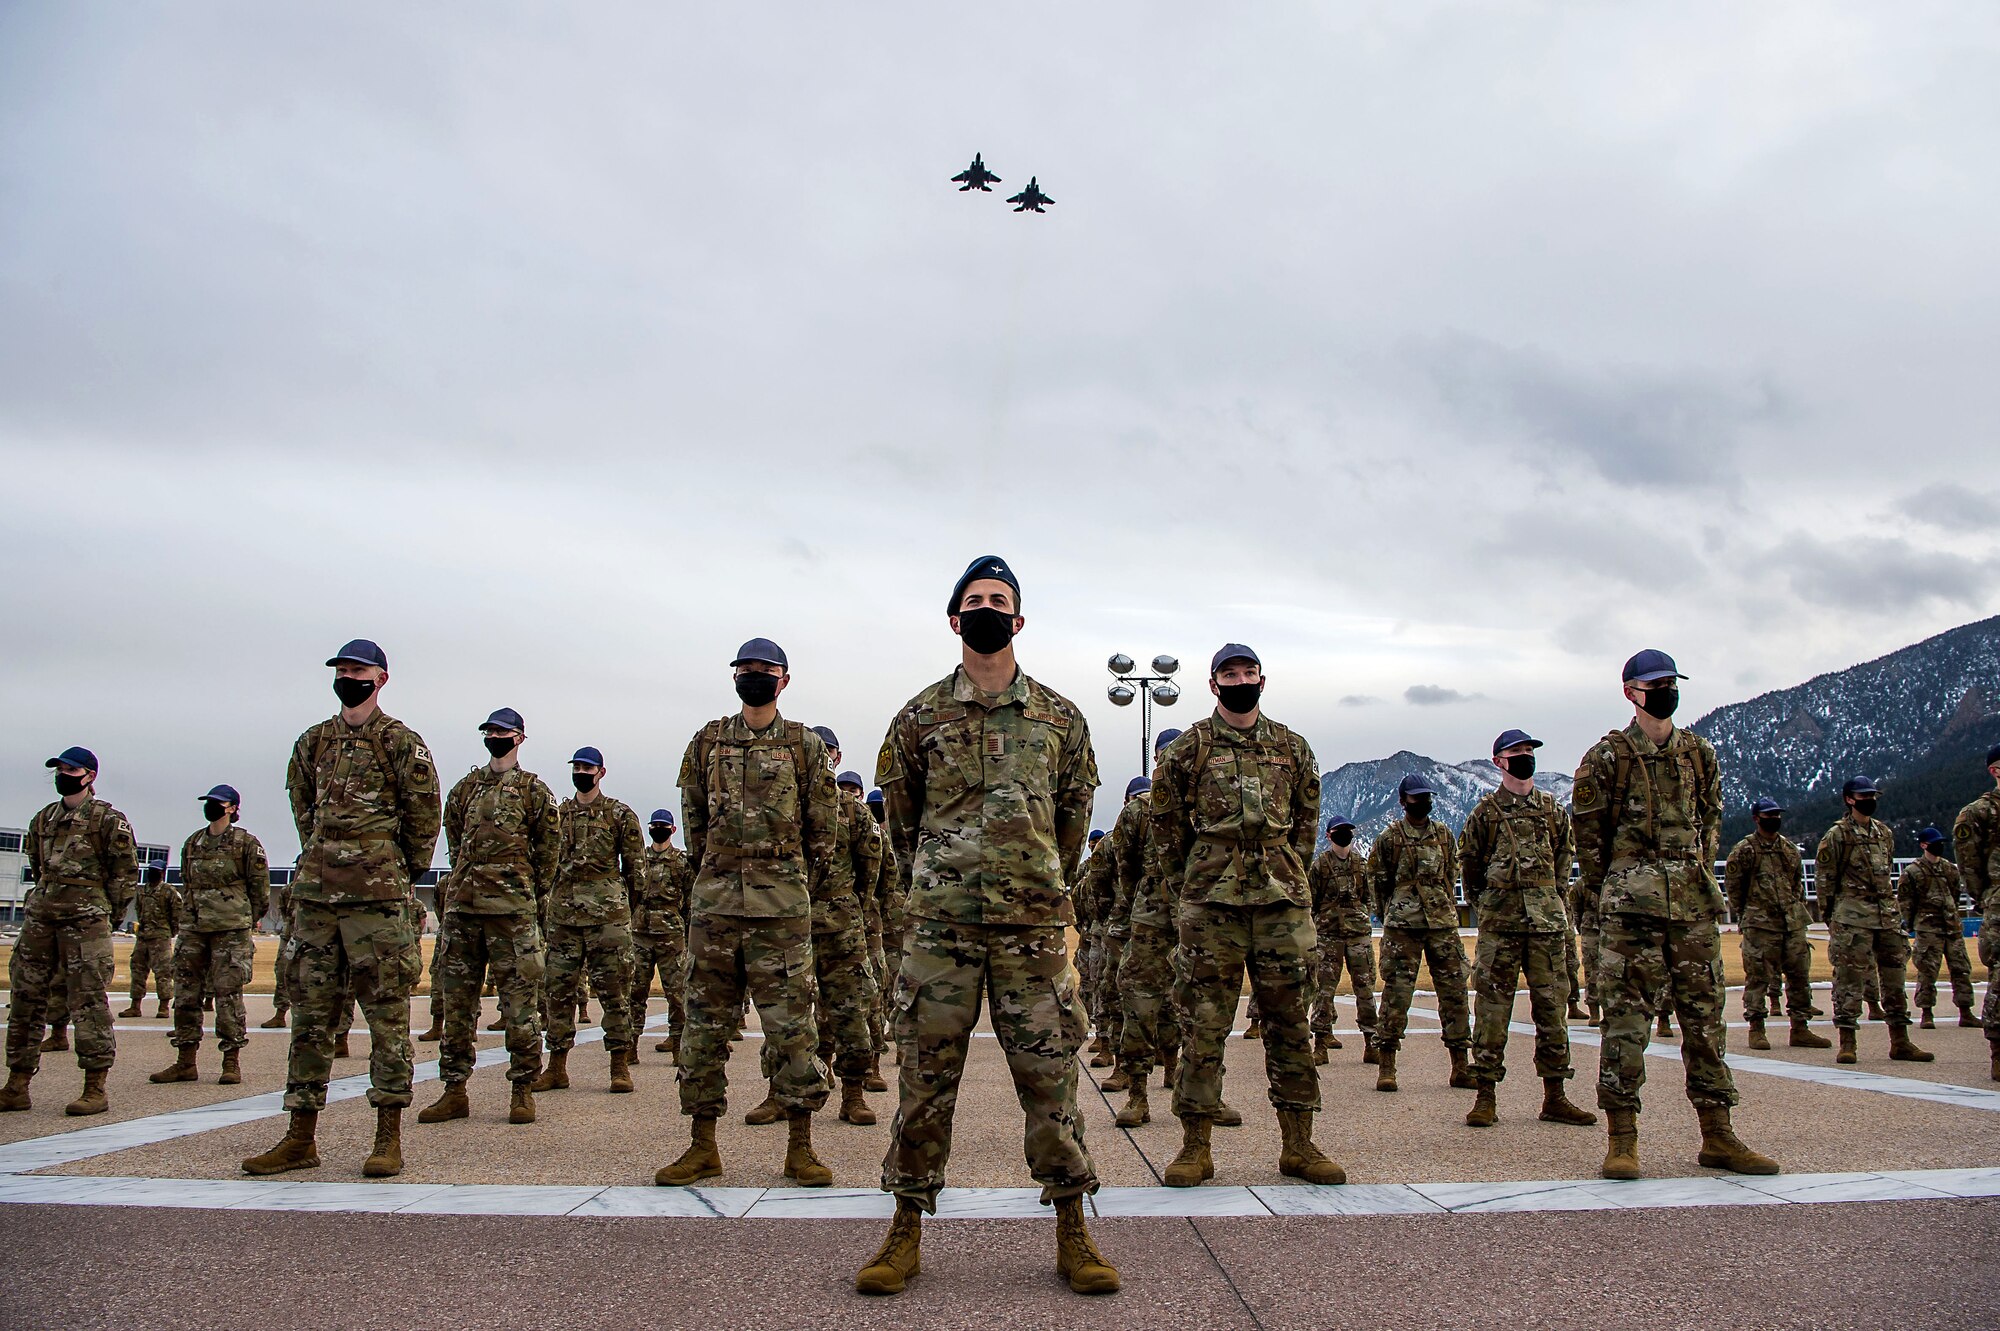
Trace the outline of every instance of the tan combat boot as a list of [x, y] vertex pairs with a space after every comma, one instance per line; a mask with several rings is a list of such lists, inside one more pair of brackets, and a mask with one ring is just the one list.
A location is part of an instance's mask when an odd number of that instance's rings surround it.
[[1183, 1144], [1179, 1152], [1163, 1173], [1163, 1183], [1170, 1187], [1194, 1187], [1215, 1175], [1210, 1145], [1211, 1123], [1205, 1116], [1184, 1116], [1182, 1120]]
[[1126, 1105], [1115, 1115], [1115, 1126], [1122, 1128], [1133, 1128], [1150, 1123], [1150, 1116], [1146, 1080], [1140, 1079], [1132, 1084]]
[[630, 1068], [630, 1057], [626, 1051], [615, 1051], [610, 1054], [610, 1072], [609, 1093], [632, 1093], [635, 1088]]
[[1544, 1103], [1538, 1117], [1543, 1121], [1580, 1126], [1596, 1125], [1597, 1118], [1595, 1114], [1576, 1105], [1566, 1097], [1565, 1079], [1560, 1077], [1544, 1078]]
[[176, 1048], [176, 1063], [151, 1075], [149, 1081], [156, 1084], [197, 1081], [199, 1077], [196, 1059], [198, 1049], [193, 1046], [184, 1046]]
[[881, 1072], [879, 1053], [871, 1056], [870, 1069], [864, 1080], [863, 1089], [871, 1093], [885, 1093], [889, 1088]]
[[[170, 1018], [170, 1001], [163, 997], [159, 1001], [157, 1005], [156, 1017], [162, 1019]], [[206, 1010], [213, 1011], [213, 1001], [212, 997], [203, 1003]]]
[[278, 1009], [268, 1018], [259, 1025], [259, 1029], [285, 1029], [288, 1025], [288, 1013], [282, 1009]]
[[1890, 1026], [1890, 1058], [1895, 1061], [1929, 1062], [1934, 1060], [1935, 1055], [1914, 1045], [1909, 1038], [1907, 1024]]
[[1133, 1080], [1128, 1068], [1121, 1064], [1100, 1086], [1105, 1093], [1120, 1093], [1130, 1090]]
[[569, 1088], [570, 1083], [567, 1073], [568, 1049], [550, 1052], [546, 1067], [531, 1085], [531, 1090], [540, 1093]]
[[317, 1168], [320, 1163], [315, 1142], [317, 1111], [293, 1110], [285, 1136], [269, 1151], [243, 1160], [242, 1167], [245, 1172], [254, 1175], [271, 1175], [297, 1169]]
[[1323, 1034], [1315, 1037], [1313, 1053], [1313, 1061], [1315, 1065], [1325, 1065], [1329, 1063], [1329, 1037]]
[[1278, 1112], [1282, 1141], [1279, 1169], [1282, 1175], [1298, 1178], [1313, 1184], [1337, 1185], [1346, 1183], [1347, 1177], [1343, 1167], [1326, 1157], [1312, 1140], [1312, 1113], [1308, 1111], [1282, 1111]]
[[1088, 1231], [1080, 1195], [1058, 1199], [1055, 1205], [1057, 1222], [1058, 1274], [1065, 1278], [1073, 1291], [1082, 1294], [1107, 1294], [1117, 1292], [1120, 1286], [1118, 1273], [1098, 1250]]
[[[32, 1108], [30, 1086], [33, 1074], [18, 1070], [10, 1070], [5, 1088], [0, 1090], [0, 1112], [22, 1112]], [[1996, 1079], [2000, 1079], [2000, 1052], [1996, 1052]]]
[[362, 1171], [365, 1177], [375, 1178], [396, 1176], [403, 1168], [401, 1148], [401, 1108], [378, 1107], [375, 1142], [370, 1155], [365, 1159]]
[[1765, 1019], [1761, 1017], [1752, 1017], [1748, 1023], [1749, 1027], [1747, 1041], [1748, 1047], [1754, 1050], [1769, 1050], [1771, 1046], [1766, 1030]]
[[1450, 1048], [1449, 1052], [1451, 1063], [1449, 1086], [1454, 1089], [1474, 1089], [1476, 1084], [1470, 1069], [1467, 1050], [1463, 1048]]
[[747, 1125], [760, 1126], [776, 1123], [785, 1117], [785, 1109], [776, 1096], [774, 1083], [767, 1085], [767, 1095], [761, 1102], [745, 1114], [744, 1121]]
[[1852, 1028], [1842, 1028], [1837, 1031], [1839, 1050], [1836, 1057], [1836, 1062], [1842, 1064], [1853, 1064], [1858, 1061], [1857, 1040], [1857, 1031]]
[[1600, 1172], [1604, 1178], [1616, 1180], [1633, 1180], [1641, 1177], [1637, 1146], [1637, 1116], [1634, 1110], [1608, 1109], [1606, 1113], [1608, 1118], [1608, 1150]]
[[1808, 1017], [1793, 1017], [1791, 1021], [1789, 1045], [1795, 1048], [1830, 1048], [1832, 1042], [1825, 1038], [1810, 1031]]
[[787, 1115], [789, 1134], [783, 1174], [803, 1187], [826, 1187], [832, 1183], [832, 1171], [819, 1159], [813, 1150], [811, 1140], [812, 1112], [803, 1110], [791, 1110]]
[[921, 1208], [909, 1199], [898, 1198], [896, 1211], [887, 1235], [876, 1256], [856, 1275], [855, 1289], [860, 1294], [888, 1295], [903, 1292], [908, 1280], [921, 1272]]
[[1698, 1156], [1698, 1163], [1705, 1167], [1722, 1169], [1741, 1174], [1760, 1175], [1774, 1175], [1780, 1173], [1780, 1166], [1773, 1160], [1748, 1148], [1733, 1132], [1730, 1110], [1727, 1106], [1702, 1107], [1698, 1111], [1702, 1134], [1702, 1143]]
[[1180, 1054], [1178, 1048], [1170, 1048], [1163, 1053], [1161, 1065], [1163, 1086], [1171, 1088], [1175, 1083], [1180, 1061]]
[[843, 1079], [841, 1101], [838, 1116], [841, 1121], [862, 1126], [876, 1125], [877, 1117], [864, 1098], [863, 1082], [859, 1079]]
[[1230, 1128], [1242, 1127], [1243, 1121], [1241, 1113], [1235, 1109], [1225, 1100], [1219, 1100], [1217, 1109], [1211, 1121], [1214, 1126]]
[[65, 1114], [72, 1116], [87, 1116], [107, 1112], [109, 1105], [105, 1089], [107, 1069], [86, 1070], [83, 1089], [78, 1098], [65, 1106]]
[[1929, 1007], [1920, 1008], [1920, 1019], [1918, 1025], [1920, 1029], [1935, 1029], [1933, 1008]]
[[464, 1082], [447, 1082], [440, 1097], [431, 1105], [420, 1111], [417, 1117], [420, 1124], [431, 1124], [469, 1117], [470, 1108]]
[[1570, 1022], [1586, 1022], [1590, 1020], [1589, 1013], [1577, 1003], [1573, 995], [1568, 1002], [1566, 1014], [1566, 1020]]
[[1962, 1028], [1975, 1028], [1982, 1024], [1978, 1017], [1970, 1006], [1958, 1005], [1959, 1018], [1958, 1026]]
[[1668, 1014], [1664, 1011], [1658, 1014], [1656, 1034], [1660, 1038], [1671, 1038], [1675, 1032]]
[[221, 1068], [217, 1084], [222, 1085], [231, 1085], [240, 1084], [242, 1080], [238, 1050], [223, 1050]]
[[58, 1027], [52, 1029], [49, 1034], [39, 1046], [42, 1053], [67, 1051], [71, 1048], [66, 1027]]
[[492, 1032], [504, 1032], [507, 1028], [507, 1016], [503, 1012], [496, 1016], [495, 1020], [486, 1026], [485, 1030]]
[[1468, 1127], [1489, 1127], [1495, 1124], [1497, 1117], [1497, 1108], [1495, 1088], [1492, 1082], [1482, 1080], [1478, 1083], [1474, 1106], [1466, 1115], [1465, 1122]]
[[1379, 1064], [1380, 1059], [1379, 1048], [1373, 1037], [1364, 1033], [1364, 1049], [1362, 1059], [1363, 1064], [1373, 1066]]
[[511, 1084], [511, 1089], [508, 1122], [512, 1124], [530, 1124], [536, 1122], [536, 1108], [530, 1083], [526, 1081], [516, 1081]]
[[116, 1015], [119, 1019], [138, 1018], [144, 1016], [141, 1007], [142, 1000], [141, 996], [133, 996], [128, 1006], [120, 1011]]
[[1378, 1045], [1378, 1073], [1376, 1085], [1377, 1092], [1394, 1092], [1399, 1091], [1396, 1068], [1396, 1049]]
[[1264, 1039], [1264, 1033], [1261, 1019], [1251, 1021], [1247, 1024], [1242, 1038], [1247, 1041]]
[[690, 1144], [680, 1157], [656, 1172], [655, 1183], [660, 1186], [686, 1186], [704, 1178], [719, 1176], [723, 1168], [716, 1141], [716, 1117], [710, 1114], [696, 1116], [692, 1119]]
[[333, 1054], [335, 1060], [351, 1058], [351, 1054], [348, 1031], [344, 1030], [337, 1035]]
[[1866, 999], [1866, 1006], [1867, 1020], [1880, 1022], [1885, 1020], [1885, 1014], [1877, 999]]
[[677, 1056], [679, 1049], [679, 1035], [677, 1031], [670, 1034], [655, 1045], [655, 1051]]
[[420, 1042], [438, 1042], [443, 1034], [441, 1026], [438, 1021], [433, 1020], [428, 1028], [419, 1033], [416, 1038]]

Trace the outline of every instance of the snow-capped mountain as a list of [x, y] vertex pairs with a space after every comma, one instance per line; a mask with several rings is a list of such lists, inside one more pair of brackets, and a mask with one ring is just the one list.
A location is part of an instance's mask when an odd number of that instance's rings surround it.
[[[1396, 791], [1403, 777], [1413, 773], [1423, 777], [1435, 793], [1433, 814], [1457, 832], [1481, 798], [1500, 786], [1500, 771], [1487, 759], [1475, 759], [1454, 765], [1406, 751], [1379, 760], [1349, 763], [1322, 775], [1321, 822], [1337, 814], [1350, 818], [1357, 826], [1356, 845], [1372, 844], [1374, 837], [1401, 813]], [[1567, 806], [1573, 781], [1570, 775], [1557, 771], [1540, 771], [1535, 783]]]

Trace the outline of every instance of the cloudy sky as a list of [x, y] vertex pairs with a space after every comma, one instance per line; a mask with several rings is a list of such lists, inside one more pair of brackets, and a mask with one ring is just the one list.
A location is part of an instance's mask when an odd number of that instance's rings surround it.
[[[1868, 658], [1993, 610], [2000, 341], [2000, 11], [1984, 5], [1145, 4], [819, 7], [22, 4], [0, 7], [0, 444], [8, 480], [0, 586], [0, 824], [20, 825], [49, 795], [43, 757], [83, 742], [144, 840], [180, 840], [211, 782], [234, 782], [278, 863], [295, 850], [280, 783], [291, 739], [334, 706], [322, 660], [349, 636], [376, 637], [391, 655], [387, 708], [426, 734], [450, 778], [477, 760], [476, 722], [503, 703], [527, 715], [529, 763], [554, 779], [579, 743], [607, 752], [609, 790], [645, 810], [667, 801], [689, 733], [733, 705], [727, 663], [740, 639], [768, 633], [793, 655], [787, 714], [836, 727], [865, 775], [888, 716], [956, 660], [942, 600], [970, 557], [1001, 552], [1024, 579], [1025, 667], [1087, 709], [1105, 773], [1104, 815], [1139, 762], [1138, 716], [1104, 701], [1106, 655], [1174, 653], [1199, 667], [1225, 638], [1256, 644], [1269, 665], [1268, 712], [1302, 730], [1326, 766], [1407, 748], [1458, 761], [1522, 724], [1565, 766], [1622, 713], [1616, 667], [1639, 646], [1667, 647], [1689, 673], [1687, 715]], [[978, 150], [1005, 184], [970, 196], [945, 183]], [[1016, 216], [1000, 200], [1035, 174], [1057, 206]]]

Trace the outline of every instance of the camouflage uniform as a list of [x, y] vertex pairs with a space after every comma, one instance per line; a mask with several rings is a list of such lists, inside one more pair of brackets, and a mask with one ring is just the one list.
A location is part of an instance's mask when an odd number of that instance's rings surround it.
[[881, 923], [880, 950], [878, 954], [876, 1017], [871, 1027], [878, 1051], [887, 1051], [893, 1032], [893, 999], [896, 976], [900, 968], [904, 938], [907, 928], [906, 910], [900, 895], [900, 876], [893, 846], [885, 831], [880, 838], [881, 860], [874, 892]]
[[1739, 925], [1745, 977], [1743, 1006], [1746, 1020], [1763, 1021], [1768, 1013], [1767, 994], [1775, 993], [1782, 981], [1789, 985], [1788, 1016], [1799, 1021], [1809, 1017], [1810, 951], [1807, 930], [1811, 917], [1805, 901], [1802, 857], [1791, 841], [1781, 835], [1752, 832], [1731, 849], [1725, 865], [1725, 890], [1730, 910]]
[[510, 1083], [532, 1083], [541, 1066], [536, 994], [545, 968], [536, 917], [554, 882], [561, 829], [555, 797], [540, 777], [518, 766], [497, 773], [484, 763], [456, 781], [446, 801], [443, 823], [452, 868], [439, 890], [442, 923], [437, 944], [439, 982], [444, 1002], [440, 1071], [446, 1084], [464, 1084], [473, 1072], [483, 991], [490, 967], [497, 989], [500, 1015], [505, 1020]]
[[[816, 988], [817, 1056], [846, 1082], [867, 1077], [873, 1060], [868, 1014], [880, 1002], [869, 968], [859, 884], [873, 882], [880, 872], [883, 835], [859, 800], [845, 788], [837, 787], [836, 846], [813, 900], [812, 942]], [[768, 1079], [777, 1072], [777, 1053], [767, 1044], [760, 1063]]]
[[123, 813], [91, 794], [72, 811], [60, 799], [39, 811], [31, 821], [22, 845], [34, 883], [27, 893], [25, 918], [9, 962], [8, 1069], [31, 1076], [37, 1071], [50, 990], [59, 982], [66, 988], [78, 1065], [86, 1072], [110, 1069], [116, 1056], [111, 1014], [106, 994], [114, 970], [111, 923], [122, 918], [137, 887], [138, 868], [134, 838]]
[[174, 943], [184, 923], [182, 901], [174, 886], [162, 876], [158, 883], [140, 883], [136, 898], [135, 940], [129, 960], [131, 1006], [136, 1010], [145, 996], [147, 975], [152, 974], [159, 1001], [163, 1008], [173, 1006]]
[[693, 873], [686, 856], [670, 841], [645, 848], [639, 891], [632, 901], [633, 973], [631, 1008], [635, 1034], [643, 1026], [653, 981], [657, 974], [668, 1009], [667, 1036], [676, 1036], [685, 1029], [686, 910]]
[[1505, 1076], [1504, 1057], [1519, 974], [1525, 974], [1535, 1032], [1535, 1074], [1546, 1081], [1572, 1077], [1566, 1015], [1570, 994], [1565, 964], [1569, 926], [1563, 898], [1575, 858], [1570, 821], [1551, 795], [1538, 789], [1519, 795], [1504, 786], [1483, 798], [1468, 818], [1459, 840], [1459, 859], [1468, 896], [1475, 897], [1479, 915], [1476, 971], [1478, 994], [1473, 1056], [1474, 1078], [1483, 1083], [1499, 1083]]
[[2000, 1060], [2000, 789], [1986, 791], [1959, 811], [1953, 828], [1955, 856], [1965, 887], [1983, 914], [1978, 944], [1979, 962], [1988, 969], [1987, 990], [1980, 1016], [1994, 1059]]
[[1099, 1008], [1096, 989], [1101, 958], [1098, 931], [1101, 926], [1101, 909], [1089, 869], [1090, 855], [1082, 860], [1070, 886], [1070, 895], [1075, 916], [1078, 941], [1073, 963], [1080, 976], [1081, 989], [1094, 1031], [1099, 1028]]
[[1603, 1003], [1600, 982], [1600, 925], [1595, 891], [1586, 891], [1580, 879], [1569, 887], [1568, 906], [1578, 934], [1584, 996], [1590, 1008], [1601, 1013]]
[[291, 946], [293, 912], [292, 887], [289, 879], [274, 890], [278, 924], [278, 948], [273, 980], [274, 1019], [285, 1019], [291, 1005], [287, 976], [287, 961], [293, 950]]
[[969, 1040], [985, 994], [1025, 1117], [1025, 1155], [1045, 1204], [1096, 1191], [1097, 1181], [1077, 1109], [1078, 1061], [1087, 1021], [1065, 936], [1073, 915], [1064, 887], [1081, 855], [1098, 778], [1086, 722], [1074, 704], [1021, 673], [998, 695], [986, 694], [960, 669], [913, 698], [894, 719], [879, 756], [877, 776], [908, 902], [910, 925], [895, 995], [897, 1041], [901, 1052], [900, 1101], [883, 1167], [882, 1187], [933, 1214], [950, 1153], [952, 1121]]
[[179, 995], [174, 1007], [173, 1046], [191, 1050], [201, 1045], [204, 994], [213, 997], [218, 1048], [226, 1052], [240, 1050], [247, 1042], [247, 1020], [242, 992], [251, 978], [254, 959], [253, 925], [268, 909], [270, 893], [267, 857], [258, 838], [236, 825], [218, 834], [204, 827], [185, 840], [180, 853], [185, 921], [176, 949]]
[[294, 1008], [284, 1108], [315, 1113], [323, 1108], [336, 1037], [347, 1026], [350, 998], [358, 1000], [370, 1030], [370, 1104], [378, 1109], [406, 1108], [411, 1102], [412, 1053], [409, 1026], [409, 998], [421, 969], [411, 883], [427, 871], [440, 829], [441, 805], [433, 759], [417, 732], [379, 710], [357, 727], [336, 715], [308, 729], [295, 744], [286, 779], [302, 853], [292, 887], [292, 929], [283, 970]]
[[547, 923], [544, 979], [549, 1017], [544, 1039], [551, 1055], [572, 1048], [585, 973], [601, 1008], [606, 1052], [621, 1055], [632, 1050], [634, 1031], [630, 1005], [633, 963], [630, 901], [643, 893], [644, 837], [635, 812], [627, 804], [601, 793], [587, 804], [572, 795], [559, 808], [559, 843], [553, 885], [544, 904]]
[[1098, 1001], [1102, 1015], [1100, 1028], [1106, 1033], [1110, 1050], [1115, 1053], [1123, 1047], [1124, 1009], [1122, 967], [1126, 947], [1131, 934], [1131, 884], [1119, 868], [1129, 844], [1137, 844], [1142, 855], [1145, 836], [1146, 801], [1128, 799], [1098, 850], [1108, 854], [1099, 873], [1098, 888], [1102, 910], [1104, 954], [1099, 966]]
[[1316, 944], [1307, 873], [1317, 832], [1321, 776], [1306, 740], [1265, 716], [1243, 731], [1222, 720], [1219, 711], [1197, 722], [1161, 753], [1150, 801], [1158, 868], [1166, 898], [1177, 901], [1181, 963], [1176, 994], [1188, 1017], [1187, 1048], [1172, 1103], [1177, 1117], [1213, 1120], [1222, 1110], [1223, 1046], [1233, 1022], [1245, 971], [1262, 1012], [1269, 1101], [1279, 1112], [1316, 1112], [1321, 1102], [1309, 1028]]
[[1925, 855], [1903, 870], [1898, 886], [1905, 929], [1916, 936], [1913, 950], [1917, 980], [1916, 1007], [1926, 1010], [1936, 1007], [1936, 984], [1941, 964], [1948, 965], [1955, 1005], [1968, 1012], [1974, 1004], [1971, 969], [1964, 943], [1959, 899], [1961, 886], [1958, 868], [1946, 859]]
[[726, 1107], [728, 1043], [737, 1030], [746, 988], [758, 1011], [772, 1068], [772, 1095], [787, 1112], [815, 1112], [824, 1104], [830, 1085], [817, 1060], [812, 922], [814, 896], [835, 852], [838, 797], [820, 736], [781, 717], [760, 732], [734, 714], [706, 724], [689, 743], [679, 775], [688, 858], [698, 867], [693, 886], [686, 987], [687, 1028], [679, 1052], [681, 1113], [699, 1118], [719, 1117]]
[[1129, 932], [1129, 902], [1126, 926], [1115, 926], [1117, 904], [1116, 843], [1108, 833], [1082, 864], [1079, 872], [1080, 894], [1091, 900], [1095, 922], [1091, 934], [1093, 966], [1089, 1005], [1094, 1014], [1094, 1031], [1114, 1053], [1122, 1037], [1122, 1002], [1117, 993], [1117, 971], [1125, 937]]
[[1864, 1004], [1863, 977], [1871, 970], [1878, 974], [1885, 1019], [1891, 1027], [1904, 1027], [1909, 1021], [1905, 978], [1909, 951], [1902, 924], [1900, 904], [1891, 880], [1894, 860], [1893, 833], [1886, 824], [1873, 818], [1864, 826], [1850, 813], [1830, 828], [1819, 843], [1816, 872], [1820, 907], [1832, 930], [1831, 950], [1834, 970], [1834, 1019], [1837, 1027], [1850, 1031], [1858, 1028]]
[[1599, 914], [1601, 1000], [1606, 1014], [1597, 1094], [1600, 1109], [1638, 1112], [1653, 1014], [1671, 1006], [1684, 1026], [1681, 1049], [1687, 1097], [1698, 1109], [1731, 1107], [1739, 1101], [1732, 1078], [1715, 1041], [1725, 994], [1718, 925], [1724, 902], [1713, 878], [1721, 817], [1719, 771], [1709, 742], [1677, 726], [1663, 747], [1655, 745], [1634, 720], [1625, 730], [1611, 732], [1589, 750], [1577, 772], [1572, 799], [1574, 844], [1582, 875], [1578, 890], [1596, 901]]
[[1458, 916], [1454, 893], [1457, 870], [1457, 849], [1449, 828], [1434, 817], [1418, 828], [1401, 818], [1387, 827], [1372, 845], [1367, 868], [1371, 892], [1383, 925], [1381, 956], [1383, 995], [1379, 1047], [1386, 1052], [1398, 1051], [1404, 1035], [1420, 962], [1428, 961], [1443, 1029], [1442, 1040], [1448, 1049], [1469, 1050], [1471, 1039], [1464, 951], [1457, 932]]
[[[1118, 1062], [1134, 1082], [1142, 1085], [1155, 1064], [1177, 1054], [1183, 1039], [1183, 1013], [1175, 993], [1178, 941], [1175, 903], [1167, 894], [1165, 877], [1158, 867], [1151, 822], [1141, 822], [1129, 842], [1121, 839], [1114, 868], [1119, 878], [1119, 896], [1130, 902], [1127, 940], [1119, 962], [1119, 999], [1123, 1015]], [[1150, 801], [1144, 796], [1132, 800], [1131, 807], [1147, 809]]]
[[1350, 849], [1344, 855], [1330, 847], [1315, 857], [1307, 874], [1318, 943], [1316, 996], [1310, 1026], [1315, 1037], [1331, 1036], [1335, 1025], [1335, 993], [1344, 968], [1354, 992], [1359, 1027], [1370, 1044], [1376, 1040], [1378, 1021], [1374, 991], [1376, 976], [1365, 856]]

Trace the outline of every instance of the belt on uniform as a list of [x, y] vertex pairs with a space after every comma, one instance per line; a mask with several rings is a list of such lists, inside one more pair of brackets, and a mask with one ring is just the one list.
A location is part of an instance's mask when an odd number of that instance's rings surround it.
[[710, 841], [705, 844], [705, 854], [742, 859], [776, 859], [789, 858], [799, 854], [802, 848], [797, 845], [786, 845], [773, 850], [753, 849]]
[[42, 881], [61, 886], [90, 888], [107, 886], [107, 880], [101, 879], [91, 879], [59, 877]]

